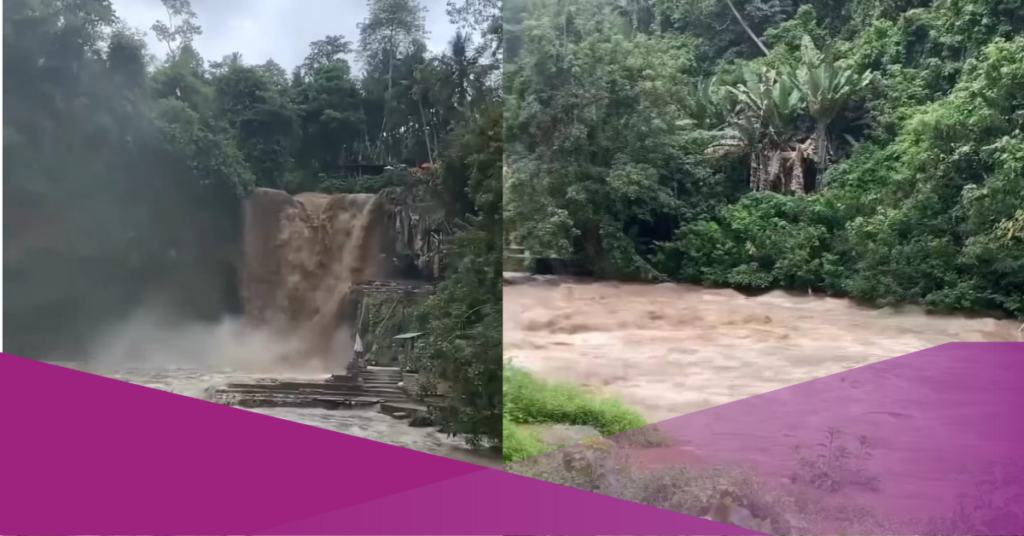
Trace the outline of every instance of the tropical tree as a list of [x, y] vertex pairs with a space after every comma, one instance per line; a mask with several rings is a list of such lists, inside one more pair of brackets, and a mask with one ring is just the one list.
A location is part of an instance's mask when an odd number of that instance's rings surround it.
[[851, 66], [841, 64], [836, 61], [832, 47], [827, 47], [821, 52], [817, 49], [809, 37], [805, 36], [802, 51], [802, 63], [796, 72], [792, 84], [802, 92], [809, 112], [816, 122], [814, 145], [816, 149], [814, 158], [822, 175], [829, 165], [829, 160], [834, 149], [829, 134], [829, 130], [837, 116], [853, 97], [871, 83], [874, 74], [870, 71], [857, 69]]
[[780, 188], [784, 191], [791, 186], [784, 173], [787, 167], [791, 169], [791, 164], [787, 161], [792, 145], [799, 133], [797, 122], [804, 104], [802, 94], [795, 85], [791, 77], [774, 69], [762, 69], [748, 68], [744, 71], [745, 83], [727, 88], [737, 98], [738, 108], [728, 123], [750, 155], [750, 186], [752, 191], [770, 191], [777, 179], [781, 179]]
[[617, 0], [613, 7], [614, 11], [625, 21], [630, 33], [637, 33], [648, 32], [652, 30], [654, 24], [657, 20], [657, 14], [655, 5], [649, 0]]
[[447, 7], [446, 12], [453, 23], [457, 24], [462, 29], [466, 29], [477, 32], [485, 42], [485, 48], [491, 50], [493, 59], [500, 58], [503, 48], [503, 30], [505, 23], [502, 14], [503, 2], [499, 0], [447, 0]]
[[215, 90], [219, 117], [236, 133], [238, 145], [260, 187], [285, 189], [284, 177], [292, 162], [292, 155], [300, 137], [297, 114], [282, 86], [276, 82], [262, 69], [242, 63], [240, 54], [235, 53], [227, 58], [225, 71], [211, 79]]
[[[436, 71], [436, 67], [431, 63], [424, 63], [413, 68], [412, 77], [403, 82], [415, 102], [419, 112], [420, 120], [419, 129], [426, 147], [428, 161], [432, 166], [434, 162], [434, 150], [438, 145], [436, 133], [437, 128], [436, 115], [431, 105], [431, 87], [438, 82], [433, 75]], [[427, 108], [431, 109], [428, 120]], [[431, 139], [433, 136], [433, 144]]]
[[297, 110], [302, 136], [294, 157], [302, 176], [300, 183], [293, 186], [314, 190], [319, 183], [319, 176], [335, 174], [342, 164], [361, 162], [369, 158], [370, 148], [366, 137], [367, 129], [363, 108], [364, 100], [357, 82], [353, 78], [348, 61], [339, 54], [323, 54], [323, 48], [317, 44], [331, 41], [330, 37], [324, 40], [315, 42], [310, 46], [310, 54], [296, 72], [290, 91]]
[[[387, 148], [387, 140], [401, 137], [400, 129], [408, 123], [407, 117], [399, 117], [398, 124], [388, 124], [396, 113], [395, 108], [402, 108], [392, 93], [397, 70], [403, 58], [424, 53], [426, 32], [424, 24], [424, 8], [415, 0], [369, 0], [369, 16], [360, 26], [359, 51], [366, 69], [363, 88], [372, 115], [379, 119], [380, 127], [376, 133], [378, 160], [389, 161], [394, 159], [394, 148]], [[407, 74], [411, 75], [411, 68]]]
[[202, 27], [196, 22], [197, 14], [192, 8], [190, 0], [162, 0], [167, 16], [167, 21], [159, 20], [154, 23], [151, 28], [159, 41], [163, 42], [167, 46], [169, 59], [174, 59], [179, 55], [183, 48], [191, 46], [195, 38], [203, 34]]
[[736, 108], [737, 103], [736, 94], [726, 86], [720, 84], [715, 76], [709, 79], [700, 80], [685, 102], [685, 110], [689, 119], [693, 121], [695, 126], [707, 130], [716, 130], [721, 128], [729, 122]]
[[309, 44], [310, 50], [301, 65], [303, 72], [311, 73], [322, 67], [324, 67], [344, 61], [344, 56], [352, 52], [352, 43], [340, 35], [328, 35], [324, 39], [315, 41]]

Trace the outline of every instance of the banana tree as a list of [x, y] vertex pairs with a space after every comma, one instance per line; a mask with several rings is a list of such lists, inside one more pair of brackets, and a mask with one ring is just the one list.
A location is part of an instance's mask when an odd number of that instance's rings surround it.
[[762, 136], [761, 121], [754, 114], [738, 113], [738, 99], [732, 88], [719, 84], [716, 78], [700, 81], [689, 94], [684, 104], [686, 120], [681, 123], [690, 128], [695, 128], [705, 131], [713, 140], [706, 151], [707, 156], [719, 158], [731, 155], [749, 154], [751, 159], [750, 186], [752, 190], [757, 190], [759, 183], [761, 159], [757, 156]]
[[729, 124], [730, 128], [750, 151], [751, 161], [750, 188], [755, 191], [769, 191], [777, 178], [782, 178], [783, 186], [786, 181], [782, 176], [786, 163], [785, 158], [798, 131], [797, 122], [804, 104], [802, 94], [793, 82], [792, 77], [772, 69], [765, 69], [759, 72], [747, 68], [744, 73], [746, 84], [728, 88], [736, 97], [738, 106]]
[[816, 123], [814, 142], [816, 152], [814, 158], [821, 174], [828, 168], [830, 154], [833, 149], [829, 134], [830, 126], [846, 104], [872, 81], [874, 74], [870, 71], [861, 71], [849, 66], [837, 64], [830, 46], [820, 52], [809, 38], [805, 36], [802, 54], [802, 64], [796, 72], [794, 84], [802, 93], [806, 102], [808, 111]]
[[694, 91], [690, 93], [684, 104], [687, 117], [697, 126], [706, 130], [716, 130], [727, 124], [736, 108], [737, 102], [734, 94], [725, 87], [719, 84], [715, 77], [708, 80], [703, 80], [698, 83]]
[[793, 142], [790, 144], [792, 151], [785, 153], [784, 157], [788, 167], [789, 175], [788, 184], [784, 184], [784, 190], [791, 191], [800, 197], [804, 196], [806, 193], [804, 177], [804, 173], [807, 160], [813, 159], [814, 149], [814, 139], [812, 138], [802, 142]]

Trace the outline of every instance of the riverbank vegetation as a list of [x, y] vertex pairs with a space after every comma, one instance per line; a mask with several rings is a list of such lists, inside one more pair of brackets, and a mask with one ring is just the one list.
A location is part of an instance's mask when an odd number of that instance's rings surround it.
[[513, 240], [532, 251], [567, 258], [576, 270], [605, 278], [681, 281], [755, 291], [778, 288], [845, 296], [875, 304], [916, 303], [937, 311], [975, 311], [1024, 317], [1024, 137], [1021, 120], [1024, 109], [1024, 18], [1018, 0], [907, 1], [903, 0], [805, 0], [716, 2], [672, 0], [534, 2], [509, 0], [506, 4], [506, 151], [511, 169], [506, 187], [505, 224]]
[[445, 379], [456, 380], [458, 421], [490, 423], [454, 427], [461, 433], [498, 437], [500, 346], [500, 172], [501, 150], [500, 31], [498, 3], [488, 0], [451, 1], [446, 8], [458, 30], [444, 51], [428, 49], [423, 6], [415, 0], [371, 0], [357, 36], [329, 35], [310, 43], [304, 61], [287, 69], [270, 58], [247, 58], [236, 52], [221, 58], [204, 58], [193, 44], [203, 32], [202, 22], [188, 0], [162, 0], [168, 16], [147, 28], [167, 50], [148, 50], [141, 31], [118, 17], [110, 0], [14, 0], [4, 3], [4, 105], [5, 301], [6, 351], [37, 359], [79, 351], [97, 331], [154, 301], [187, 319], [212, 320], [241, 311], [234, 277], [241, 240], [241, 198], [257, 186], [294, 192], [371, 193], [397, 186], [441, 207], [443, 224], [455, 232], [450, 275], [425, 309], [423, 321], [433, 332], [424, 346]]
[[[504, 461], [514, 462], [597, 437], [617, 435], [619, 440], [628, 440], [629, 444], [646, 446], [659, 445], [666, 440], [638, 412], [616, 399], [597, 396], [576, 385], [543, 380], [507, 362], [503, 370], [504, 436]], [[538, 430], [559, 426], [567, 426], [592, 431], [591, 437], [572, 437], [568, 442], [547, 440]]]
[[530, 424], [556, 423], [592, 427], [603, 436], [615, 434], [648, 424], [639, 413], [617, 400], [597, 397], [586, 392], [576, 385], [546, 381], [536, 378], [528, 372], [507, 364], [504, 370], [504, 391], [506, 402], [505, 415], [516, 422]]

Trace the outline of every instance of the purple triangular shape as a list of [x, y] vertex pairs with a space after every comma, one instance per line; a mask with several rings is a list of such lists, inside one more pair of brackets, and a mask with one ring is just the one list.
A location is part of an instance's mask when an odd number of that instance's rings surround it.
[[[751, 467], [767, 483], [785, 487], [801, 484], [800, 492], [817, 494], [830, 504], [864, 505], [891, 519], [940, 519], [956, 512], [960, 498], [979, 500], [965, 503], [977, 520], [987, 515], [978, 504], [997, 500], [1006, 515], [989, 534], [1022, 534], [1024, 520], [1024, 478], [1015, 483], [1009, 474], [997, 485], [989, 477], [963, 476], [961, 470], [1017, 461], [1024, 469], [1024, 358], [1024, 343], [951, 343], [841, 372], [656, 423], [659, 430], [677, 440], [672, 447], [631, 451], [630, 456], [641, 467], [652, 469], [681, 464], [710, 467], [716, 464]], [[828, 441], [823, 437], [828, 427], [838, 427], [842, 436], [834, 445], [846, 445], [851, 479], [838, 491], [804, 490], [801, 472], [791, 447], [801, 446], [807, 458], [828, 457]], [[867, 435], [870, 455], [859, 458], [859, 435]], [[961, 526], [957, 532], [938, 532], [942, 534], [978, 534], [976, 526]], [[876, 477], [878, 486], [863, 486], [859, 480]], [[838, 520], [825, 518], [825, 526], [841, 526]], [[850, 532], [814, 532], [818, 534], [842, 534]]]
[[279, 533], [310, 534], [382, 533], [503, 534], [514, 533], [649, 534], [756, 534], [729, 526], [517, 476], [461, 462], [0, 353], [0, 429], [4, 469], [0, 479], [0, 531], [15, 534], [236, 534]]
[[485, 531], [499, 529], [505, 534], [556, 534], [567, 535], [698, 534], [735, 535], [759, 533], [690, 516], [494, 470], [483, 471], [269, 529], [261, 534], [323, 535], [327, 527], [340, 527], [362, 534], [416, 534], [420, 533], [481, 534]]

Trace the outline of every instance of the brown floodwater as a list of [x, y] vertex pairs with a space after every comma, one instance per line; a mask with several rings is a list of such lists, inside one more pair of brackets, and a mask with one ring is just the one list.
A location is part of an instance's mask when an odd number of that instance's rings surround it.
[[[507, 275], [504, 290], [504, 351], [506, 359], [544, 379], [573, 382], [602, 395], [617, 397], [656, 423], [950, 342], [1018, 342], [1019, 323], [992, 319], [931, 315], [916, 307], [871, 309], [844, 299], [774, 292], [752, 298], [734, 291], [675, 284], [629, 284]], [[797, 399], [780, 393], [764, 399], [764, 408], [735, 405], [727, 420], [741, 427], [715, 424], [717, 410], [662, 424], [663, 431], [678, 439], [674, 446], [630, 452], [630, 456], [646, 465], [687, 464], [743, 459], [755, 464], [775, 482], [792, 472], [791, 449], [795, 442], [813, 446], [827, 426], [855, 426], [849, 432], [884, 438], [876, 447], [877, 470], [886, 473], [885, 493], [850, 492], [869, 503], [920, 516], [953, 497], [935, 481], [922, 488], [920, 478], [946, 472], [932, 468], [918, 475], [906, 469], [944, 431], [922, 422], [916, 425], [933, 433], [911, 434], [901, 430], [919, 418], [934, 419], [935, 415], [913, 415], [913, 408], [936, 393], [898, 387], [916, 383], [870, 367], [857, 377], [870, 386], [861, 390], [863, 400], [853, 400], [843, 379], [807, 386], [821, 405], [810, 415]], [[885, 442], [887, 436], [915, 439]], [[904, 408], [894, 414], [893, 403]], [[914, 494], [897, 491], [916, 488]]]
[[506, 359], [546, 379], [570, 381], [624, 400], [653, 423], [949, 342], [1018, 341], [1018, 323], [993, 319], [930, 315], [915, 307], [870, 309], [840, 298], [794, 295], [778, 291], [751, 298], [734, 291], [675, 284], [625, 284], [562, 279], [532, 279], [504, 286], [504, 352]]

